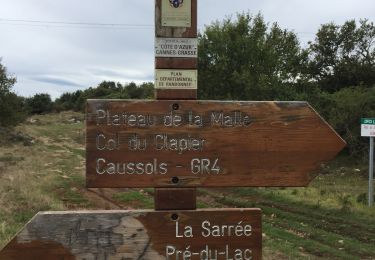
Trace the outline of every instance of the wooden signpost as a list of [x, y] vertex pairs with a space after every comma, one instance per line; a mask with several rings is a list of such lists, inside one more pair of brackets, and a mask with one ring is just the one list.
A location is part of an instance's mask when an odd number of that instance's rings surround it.
[[[155, 82], [155, 96], [157, 100], [197, 100], [197, 85], [198, 79], [197, 72], [195, 78], [193, 72], [197, 70], [198, 64], [197, 18], [197, 0], [170, 0], [155, 0]], [[171, 209], [188, 210], [196, 209], [196, 188], [181, 188], [177, 191], [170, 188], [156, 188], [154, 198], [156, 210], [167, 210]], [[173, 87], [175, 82], [174, 78], [168, 79], [172, 84], [163, 83], [163, 87], [157, 84], [158, 75], [160, 70], [168, 70], [172, 73], [179, 69], [181, 74], [176, 74], [180, 81], [193, 84], [188, 87]], [[175, 26], [175, 24], [165, 24], [166, 18], [170, 17], [170, 12], [180, 13], [181, 8], [188, 11], [190, 5], [190, 15], [185, 13], [179, 20], [190, 16], [190, 25], [182, 26]], [[164, 47], [174, 52], [165, 57], [156, 53], [158, 42], [164, 43]], [[181, 182], [175, 175], [174, 182]], [[186, 74], [188, 77], [181, 77]]]
[[197, 101], [197, 0], [155, 0], [155, 89], [156, 101], [112, 100], [88, 100], [86, 112], [86, 177], [87, 187], [113, 188], [120, 187], [155, 187], [155, 211], [99, 211], [77, 212], [46, 212], [37, 214], [24, 228], [0, 253], [0, 259], [176, 259], [257, 260], [262, 258], [261, 209], [224, 209], [196, 210], [196, 187], [283, 186], [306, 186], [317, 173], [321, 164], [332, 159], [346, 144], [323, 119], [305, 102], [265, 102]]

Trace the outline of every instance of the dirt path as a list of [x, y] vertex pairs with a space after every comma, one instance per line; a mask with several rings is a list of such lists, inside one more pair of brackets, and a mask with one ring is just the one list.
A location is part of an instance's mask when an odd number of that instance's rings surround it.
[[109, 210], [122, 209], [121, 205], [120, 205], [110, 198], [112, 198], [113, 197], [109, 195], [102, 189], [82, 189], [81, 191], [83, 194], [90, 202], [94, 207], [94, 208], [99, 209]]
[[[226, 190], [210, 190], [204, 192], [204, 199], [213, 200], [225, 207], [260, 207], [263, 211], [263, 222], [267, 232], [273, 233], [271, 239], [280, 238], [300, 245], [301, 254], [305, 253], [313, 257], [327, 259], [375, 259], [375, 223], [363, 223], [356, 221], [347, 219], [344, 213], [340, 214], [335, 214], [335, 212], [328, 212], [321, 209], [314, 211], [304, 205], [285, 205], [278, 202], [271, 201], [264, 197], [255, 197], [237, 196], [235, 192], [231, 192]], [[280, 234], [283, 230], [286, 234]], [[281, 231], [278, 235], [276, 231]]]

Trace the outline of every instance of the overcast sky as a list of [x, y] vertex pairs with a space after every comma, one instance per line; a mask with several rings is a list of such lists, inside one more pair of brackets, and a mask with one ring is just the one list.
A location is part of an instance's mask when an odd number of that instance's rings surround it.
[[[16, 76], [18, 81], [13, 90], [19, 95], [28, 96], [38, 93], [49, 93], [54, 99], [63, 93], [95, 86], [105, 79], [124, 83], [133, 81], [138, 83], [153, 80], [154, 68], [153, 46], [154, 42], [154, 0], [6, 0], [0, 0], [0, 55], [3, 64], [8, 68], [8, 72]], [[223, 19], [229, 15], [239, 12], [262, 13], [267, 22], [278, 22], [282, 28], [286, 28], [297, 33], [302, 43], [312, 40], [320, 25], [331, 21], [341, 25], [345, 20], [367, 18], [371, 21], [375, 21], [375, 0], [282, 0], [242, 0], [238, 1], [224, 0], [198, 0], [198, 26], [200, 30], [214, 21]]]

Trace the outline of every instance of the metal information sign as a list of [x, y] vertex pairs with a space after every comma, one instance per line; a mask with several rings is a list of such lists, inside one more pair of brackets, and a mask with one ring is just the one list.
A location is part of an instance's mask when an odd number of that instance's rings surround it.
[[192, 17], [191, 8], [191, 0], [162, 0], [161, 14], [161, 18], [162, 26], [175, 27], [191, 27], [191, 21]]
[[375, 118], [362, 118], [361, 121], [361, 136], [364, 137], [375, 137]]
[[162, 57], [185, 58], [197, 58], [198, 54], [198, 47], [197, 49], [198, 41], [196, 38], [155, 38], [155, 57]]
[[168, 69], [155, 69], [155, 88], [158, 89], [197, 89], [197, 70], [188, 70]]

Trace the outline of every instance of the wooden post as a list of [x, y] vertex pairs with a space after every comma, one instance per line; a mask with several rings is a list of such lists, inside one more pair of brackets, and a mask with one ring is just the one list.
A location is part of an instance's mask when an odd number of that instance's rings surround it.
[[[167, 45], [173, 49], [166, 49], [166, 52], [171, 51], [174, 53], [172, 54], [155, 53], [155, 74], [159, 69], [172, 71], [187, 70], [197, 70], [197, 47], [192, 46], [191, 42], [197, 43], [197, 0], [188, 0], [183, 4], [191, 5], [187, 18], [187, 25], [182, 27], [172, 23], [168, 25], [168, 13], [166, 13], [166, 4], [170, 5], [169, 1], [161, 0], [155, 0], [155, 49], [156, 51], [160, 40], [160, 46]], [[166, 188], [155, 188], [154, 200], [156, 210], [191, 210], [196, 209], [196, 188], [178, 188], [174, 189]], [[156, 88], [155, 93], [156, 100], [197, 100], [197, 88], [171, 88], [167, 87], [162, 89], [158, 88], [156, 79], [155, 84]], [[184, 41], [187, 49], [173, 48], [181, 42]], [[188, 53], [180, 54], [186, 50], [191, 51]], [[183, 14], [180, 14], [179, 18], [183, 20]], [[162, 52], [165, 49], [160, 48]], [[168, 41], [172, 44], [167, 44]], [[195, 52], [196, 54], [191, 54]]]

